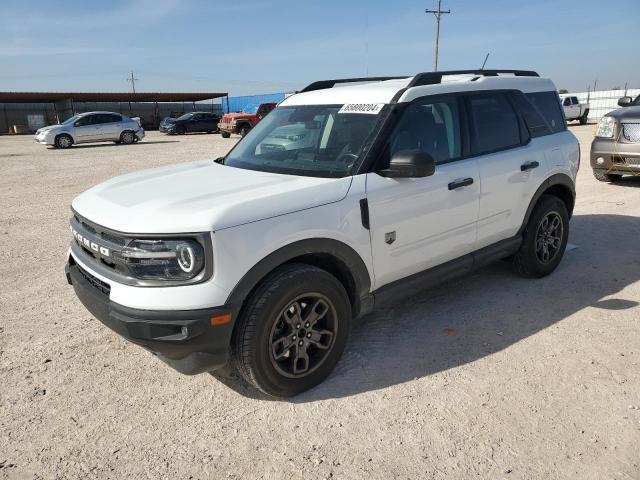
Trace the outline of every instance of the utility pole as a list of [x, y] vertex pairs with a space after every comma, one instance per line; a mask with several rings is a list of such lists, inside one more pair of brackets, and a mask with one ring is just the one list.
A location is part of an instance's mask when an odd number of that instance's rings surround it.
[[438, 60], [439, 46], [440, 24], [440, 19], [443, 14], [449, 14], [451, 13], [450, 9], [445, 11], [441, 10], [441, 0], [438, 0], [437, 10], [432, 10], [426, 9], [424, 13], [430, 14], [428, 13], [433, 13], [436, 19], [436, 27], [435, 48], [434, 71], [438, 71]]
[[127, 81], [132, 83], [132, 90], [134, 94], [136, 93], [135, 86], [135, 81], [140, 79], [134, 77], [134, 73], [132, 70], [130, 73], [130, 77], [127, 78]]

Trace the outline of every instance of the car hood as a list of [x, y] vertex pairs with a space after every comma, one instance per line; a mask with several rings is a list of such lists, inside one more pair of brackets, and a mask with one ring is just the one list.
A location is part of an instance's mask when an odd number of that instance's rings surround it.
[[209, 160], [152, 169], [117, 177], [96, 186], [79, 195], [72, 203], [73, 209], [82, 216], [104, 227], [127, 233], [186, 233], [218, 230], [339, 201], [347, 195], [351, 182], [351, 177], [339, 178], [319, 178], [277, 174], [240, 169], [217, 164]]
[[607, 116], [613, 117], [620, 121], [627, 121], [629, 120], [640, 121], [640, 106], [632, 106], [630, 107], [626, 107], [618, 109], [608, 113]]
[[241, 112], [243, 113], [228, 113], [224, 115], [224, 118], [235, 119], [245, 117], [252, 117], [256, 115], [251, 113]]
[[41, 128], [36, 131], [36, 134], [44, 132], [49, 131], [56, 129], [59, 129], [63, 128], [63, 125], [50, 125]]

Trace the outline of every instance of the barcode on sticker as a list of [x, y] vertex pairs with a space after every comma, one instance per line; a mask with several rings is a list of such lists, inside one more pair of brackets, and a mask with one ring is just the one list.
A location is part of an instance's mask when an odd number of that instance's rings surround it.
[[344, 104], [338, 113], [350, 113], [373, 114], [378, 114], [384, 106], [384, 104]]

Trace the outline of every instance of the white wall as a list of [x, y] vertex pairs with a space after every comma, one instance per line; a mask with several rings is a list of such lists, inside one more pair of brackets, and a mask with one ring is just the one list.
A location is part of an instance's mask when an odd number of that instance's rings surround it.
[[[594, 91], [592, 92], [573, 92], [563, 95], [577, 95], [581, 103], [589, 101], [590, 105], [589, 119], [598, 119], [613, 110], [620, 108], [617, 104], [618, 99], [625, 95], [625, 91], [622, 89], [620, 90]], [[640, 94], [640, 89], [627, 89], [626, 95], [634, 98]]]

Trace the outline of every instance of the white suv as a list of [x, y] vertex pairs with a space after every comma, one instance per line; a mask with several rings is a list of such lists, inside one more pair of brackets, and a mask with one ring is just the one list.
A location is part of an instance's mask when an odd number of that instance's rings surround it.
[[[550, 274], [563, 258], [575, 196], [575, 180], [580, 160], [577, 139], [567, 130], [554, 84], [533, 72], [484, 70], [426, 73], [406, 78], [347, 79], [317, 82], [283, 101], [223, 158], [153, 169], [112, 179], [85, 192], [73, 200], [71, 224], [73, 235], [66, 271], [77, 295], [93, 315], [125, 338], [148, 349], [180, 372], [191, 374], [233, 365], [246, 381], [270, 395], [287, 397], [319, 384], [334, 368], [346, 345], [352, 319], [367, 314], [380, 304], [410, 295], [499, 259], [511, 258], [517, 272], [533, 278]], [[280, 148], [272, 142], [275, 132], [292, 131], [291, 145]]]

